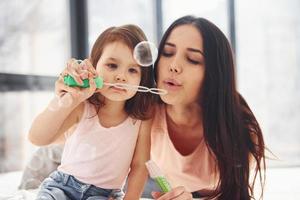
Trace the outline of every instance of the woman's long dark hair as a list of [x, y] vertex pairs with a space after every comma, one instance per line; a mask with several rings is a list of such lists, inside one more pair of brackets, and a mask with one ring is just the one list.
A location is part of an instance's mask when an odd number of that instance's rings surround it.
[[[232, 51], [228, 40], [219, 28], [209, 21], [203, 18], [198, 18], [191, 16], [185, 16], [175, 21], [166, 31], [160, 43], [159, 50], [159, 55], [161, 55], [165, 43], [173, 29], [181, 25], [185, 25], [189, 24], [196, 27], [203, 38], [203, 42], [205, 65], [205, 75], [201, 92], [199, 95], [199, 105], [201, 105], [203, 112], [204, 139], [211, 152], [213, 153], [217, 163], [217, 167], [220, 179], [215, 193], [211, 198], [218, 196], [218, 199], [227, 200], [246, 200], [254, 198], [254, 185], [257, 175], [259, 175], [261, 185], [263, 189], [265, 178], [265, 147], [261, 129], [254, 115], [244, 99], [237, 91], [236, 86], [234, 63]], [[251, 165], [255, 168], [254, 177], [252, 181], [250, 175]], [[157, 68], [158, 60], [155, 64], [155, 72], [156, 76]], [[263, 193], [262, 189], [261, 198]]]

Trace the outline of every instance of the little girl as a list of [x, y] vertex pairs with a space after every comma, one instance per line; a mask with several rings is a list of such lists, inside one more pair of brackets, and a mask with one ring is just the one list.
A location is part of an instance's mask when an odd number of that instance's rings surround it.
[[[150, 129], [151, 123], [149, 119], [150, 115], [151, 94], [147, 93], [142, 94], [132, 90], [122, 89], [111, 86], [105, 86], [101, 89], [96, 89], [93, 73], [88, 72], [87, 76], [90, 84], [90, 88], [73, 88], [63, 85], [62, 76], [56, 83], [56, 90], [63, 97], [70, 96], [72, 100], [68, 106], [61, 106], [57, 109], [49, 109], [57, 100], [53, 99], [45, 110], [35, 118], [29, 133], [29, 140], [36, 145], [48, 145], [55, 142], [61, 141], [65, 142], [61, 165], [42, 183], [37, 199], [56, 199], [60, 200], [69, 199], [123, 199], [132, 200], [140, 198], [147, 176], [145, 162], [150, 158]], [[97, 39], [92, 49], [90, 60], [84, 60], [81, 64], [82, 68], [92, 65], [97, 73], [107, 83], [123, 83], [153, 87], [153, 76], [152, 67], [140, 67], [133, 57], [133, 49], [139, 42], [147, 40], [141, 29], [134, 25], [123, 25], [125, 26], [107, 28]], [[127, 191], [124, 198], [122, 190], [127, 177], [128, 179]], [[75, 64], [74, 59], [68, 63]]]

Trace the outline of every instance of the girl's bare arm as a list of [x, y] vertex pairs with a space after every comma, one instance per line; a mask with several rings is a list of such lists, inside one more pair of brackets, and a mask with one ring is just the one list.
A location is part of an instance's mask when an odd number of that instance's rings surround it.
[[92, 74], [89, 74], [90, 87], [85, 89], [76, 88], [72, 88], [64, 85], [62, 78], [57, 81], [55, 86], [57, 94], [64, 92], [68, 92], [68, 94], [71, 99], [71, 104], [67, 106], [58, 106], [57, 109], [50, 109], [52, 104], [58, 99], [53, 99], [45, 110], [38, 115], [34, 120], [30, 129], [28, 137], [31, 142], [36, 145], [41, 146], [50, 144], [54, 142], [59, 139], [63, 138], [63, 134], [72, 127], [77, 124], [82, 115], [84, 107], [83, 102], [93, 94], [96, 90], [96, 86]]
[[131, 170], [128, 177], [128, 184], [127, 191], [125, 195], [124, 200], [132, 200], [139, 199], [143, 191], [144, 187], [145, 184], [148, 177], [148, 172], [146, 168], [145, 162], [147, 162], [150, 158], [150, 134], [151, 130], [152, 120], [142, 121], [141, 125], [137, 142], [134, 155], [131, 164]]

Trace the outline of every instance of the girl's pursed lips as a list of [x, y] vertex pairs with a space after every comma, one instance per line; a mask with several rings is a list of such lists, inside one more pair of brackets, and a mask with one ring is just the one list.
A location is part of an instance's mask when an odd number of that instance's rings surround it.
[[128, 91], [124, 88], [117, 87], [113, 86], [111, 86], [108, 88], [118, 91], [122, 92], [126, 92]]

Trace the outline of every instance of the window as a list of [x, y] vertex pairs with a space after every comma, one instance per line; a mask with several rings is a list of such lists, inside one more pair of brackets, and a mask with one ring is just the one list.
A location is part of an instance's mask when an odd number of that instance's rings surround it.
[[[18, 77], [22, 79], [21, 81], [15, 78], [9, 79], [16, 82], [18, 86], [24, 83], [31, 82], [32, 79], [28, 78], [28, 74], [35, 74], [43, 82], [45, 76], [57, 76], [64, 67], [67, 59], [70, 57], [69, 20], [68, 1], [54, 0], [33, 0], [29, 1], [23, 0], [13, 0], [9, 1], [1, 1], [0, 6], [1, 10], [0, 15], [0, 22], [1, 26], [0, 33], [0, 77]], [[33, 87], [26, 91], [20, 89], [16, 89], [14, 85], [4, 81], [5, 85], [0, 87], [0, 128], [0, 173], [22, 169], [30, 157], [34, 148], [27, 139], [27, 134], [33, 118], [45, 107], [53, 95], [53, 89], [50, 91], [30, 91], [36, 89], [35, 83], [29, 84]]]
[[171, 23], [178, 18], [187, 15], [194, 15], [198, 17], [202, 17], [206, 18], [214, 23], [228, 36], [229, 31], [228, 30], [228, 18], [227, 9], [228, 5], [226, 0], [213, 0], [209, 1], [203, 0], [187, 0], [183, 1], [179, 0], [163, 0], [162, 4], [163, 20], [164, 18], [163, 25], [165, 31]]
[[53, 1], [49, 0], [45, 0], [41, 1], [37, 0], [28, 1], [24, 0], [12, 0], [10, 1], [1, 1], [0, 6], [1, 7], [0, 20], [1, 27], [0, 34], [0, 72], [24, 74], [50, 75], [57, 76], [65, 64], [66, 60], [70, 55], [68, 12], [68, 0], [63, 1], [57, 0]]
[[300, 164], [300, 136], [299, 132], [300, 112], [300, 46], [300, 17], [299, 13], [300, 1], [288, 0], [273, 1], [269, 0], [263, 1], [253, 0], [255, 1], [236, 1], [237, 47], [238, 79], [241, 94], [245, 97], [256, 116], [261, 126], [268, 148], [280, 159], [276, 161], [270, 162], [270, 166], [295, 166]]
[[118, 26], [126, 24], [134, 24], [139, 26], [145, 33], [149, 41], [155, 42], [155, 27], [154, 20], [155, 22], [154, 11], [154, 6], [152, 1], [136, 0], [129, 1], [115, 0], [108, 1], [88, 0], [88, 9], [89, 31], [89, 48], [91, 49], [97, 37], [107, 28], [113, 26]]

